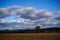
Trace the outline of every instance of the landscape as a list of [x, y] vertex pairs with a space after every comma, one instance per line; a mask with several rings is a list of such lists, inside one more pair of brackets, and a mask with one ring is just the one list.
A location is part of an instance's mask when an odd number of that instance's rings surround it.
[[40, 26], [36, 26], [35, 29], [30, 29], [20, 30], [22, 29], [18, 30], [14, 30], [12, 31], [13, 30], [8, 30], [0, 31], [0, 40], [60, 40], [60, 28], [50, 28], [40, 29]]
[[0, 0], [0, 40], [60, 40], [60, 0]]
[[0, 40], [60, 40], [60, 33], [25, 33], [27, 34], [23, 33], [19, 34], [21, 33], [14, 34], [16, 33], [12, 34], [3, 34], [1, 35], [0, 33]]

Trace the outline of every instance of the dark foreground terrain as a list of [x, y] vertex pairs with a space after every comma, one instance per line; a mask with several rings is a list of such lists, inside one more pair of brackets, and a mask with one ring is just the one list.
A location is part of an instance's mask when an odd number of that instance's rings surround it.
[[9, 34], [0, 34], [0, 40], [60, 40], [60, 33], [11, 33]]
[[0, 34], [11, 33], [60, 33], [60, 28], [45, 28], [41, 29], [38, 27], [34, 29], [24, 29], [23, 31], [23, 29], [11, 30], [0, 30]]

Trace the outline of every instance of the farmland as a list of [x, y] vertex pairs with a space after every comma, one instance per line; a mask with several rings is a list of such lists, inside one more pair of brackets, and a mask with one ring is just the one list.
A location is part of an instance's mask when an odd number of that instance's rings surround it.
[[0, 40], [60, 40], [60, 33], [11, 33], [9, 34], [0, 34]]

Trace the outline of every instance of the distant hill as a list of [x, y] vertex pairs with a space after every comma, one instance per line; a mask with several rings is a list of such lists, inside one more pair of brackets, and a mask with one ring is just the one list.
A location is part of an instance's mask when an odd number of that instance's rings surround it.
[[34, 29], [28, 29], [22, 30], [24, 29], [12, 30], [5, 30], [1, 31], [0, 29], [0, 33], [60, 33], [60, 27], [55, 27], [51, 28], [43, 28], [38, 30]]

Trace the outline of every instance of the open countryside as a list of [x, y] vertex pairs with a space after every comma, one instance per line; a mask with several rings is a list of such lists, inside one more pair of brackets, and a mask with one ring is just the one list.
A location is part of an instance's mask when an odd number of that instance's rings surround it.
[[14, 33], [16, 34], [12, 33], [10, 34], [0, 34], [0, 40], [60, 40], [60, 33]]

